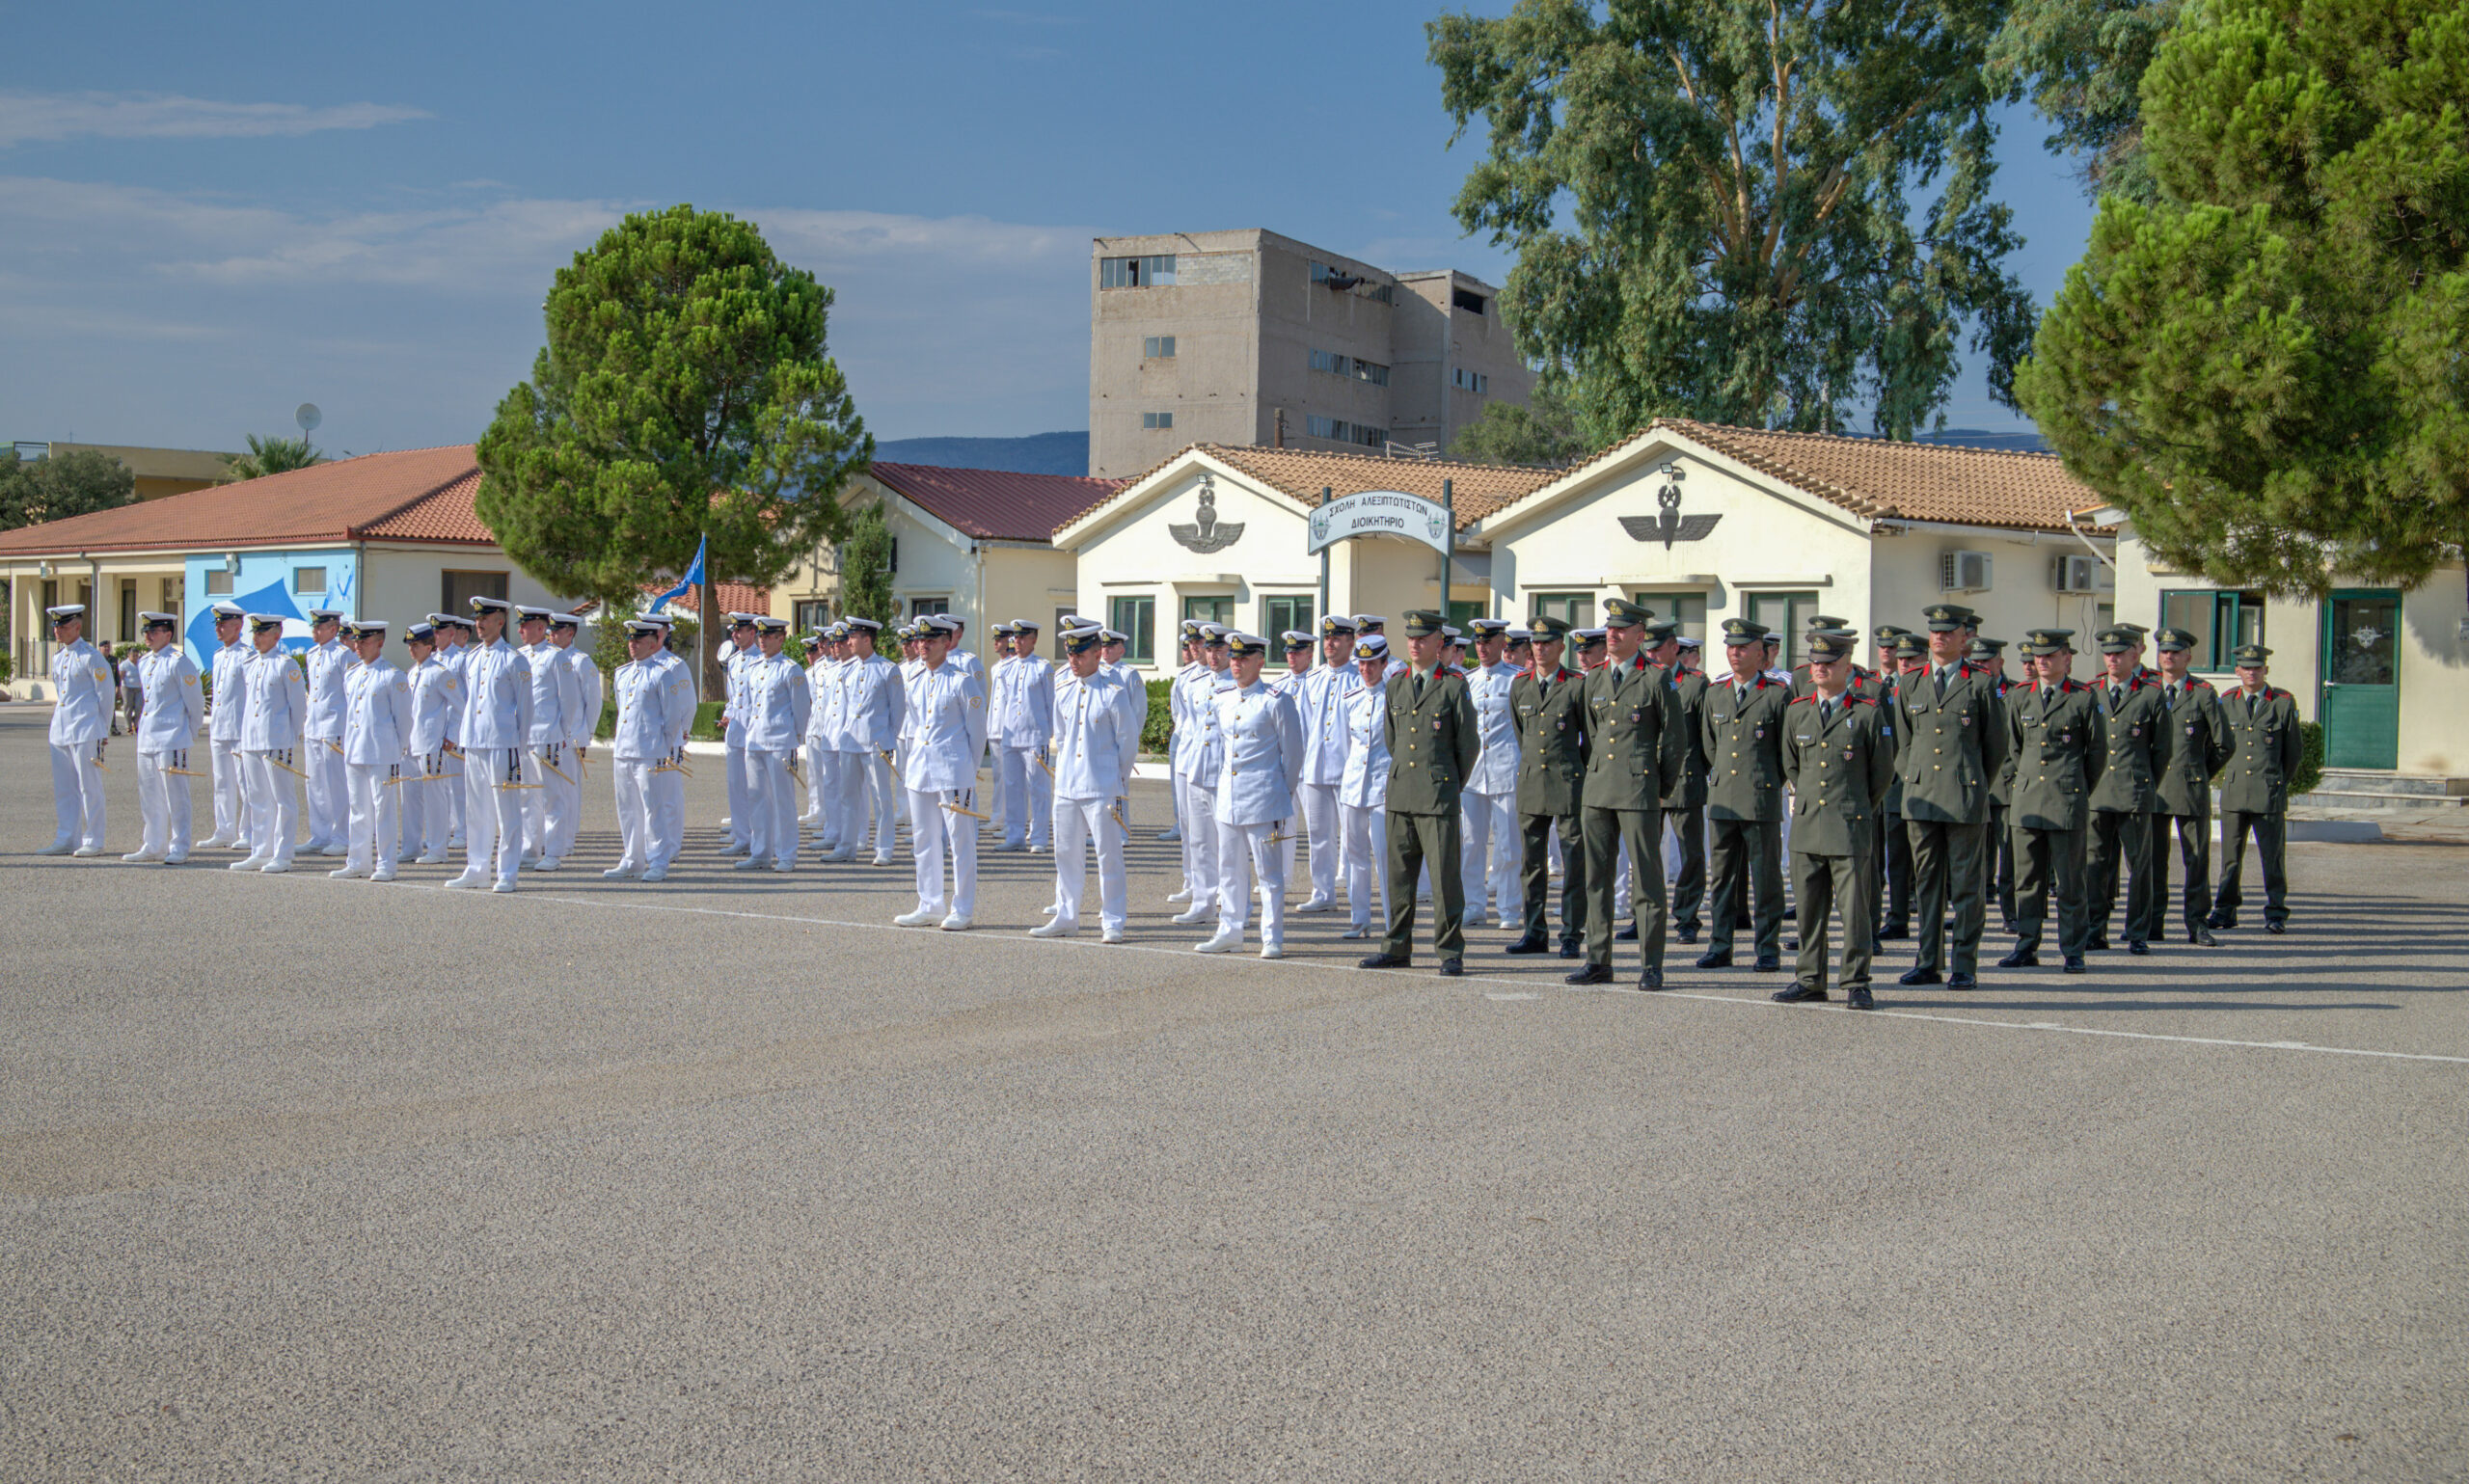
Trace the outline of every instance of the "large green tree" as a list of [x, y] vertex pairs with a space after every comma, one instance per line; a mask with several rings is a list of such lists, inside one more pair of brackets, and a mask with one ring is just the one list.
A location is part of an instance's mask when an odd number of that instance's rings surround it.
[[893, 572], [894, 543], [881, 503], [869, 503], [856, 514], [838, 549], [840, 608], [843, 615], [863, 617], [888, 624], [894, 616]]
[[1747, 425], [1832, 430], [1864, 406], [1878, 431], [1909, 438], [1945, 402], [1967, 323], [1999, 397], [2029, 336], [2030, 298], [1999, 262], [2017, 244], [2006, 209], [1992, 199], [1994, 87], [1982, 68], [2006, 0], [1521, 0], [1506, 17], [1447, 14], [1426, 28], [1446, 104], [1462, 133], [1479, 115], [1489, 123], [1489, 154], [1469, 175], [1454, 205], [1461, 224], [1517, 251], [1505, 304], [1522, 354], [1571, 378], [1572, 403], [1587, 441], [1598, 446], [1668, 413]]
[[245, 436], [249, 449], [248, 453], [227, 456], [224, 474], [218, 482], [227, 484], [314, 466], [326, 461], [323, 452], [314, 448], [307, 435], [296, 438], [265, 437], [251, 434]]
[[125, 505], [135, 499], [133, 472], [118, 458], [88, 448], [24, 462], [13, 447], [0, 458], [0, 529], [11, 529]]
[[2155, 190], [2142, 148], [2140, 82], [2159, 43], [2180, 14], [2184, 0], [2016, 0], [1989, 54], [1993, 79], [2028, 92], [2037, 110], [2055, 126], [2044, 143], [2050, 151], [2075, 156], [2087, 194], [2115, 194], [2149, 201]]
[[628, 218], [557, 274], [544, 308], [548, 338], [529, 380], [509, 391], [478, 445], [478, 511], [512, 557], [555, 592], [597, 598], [613, 615], [634, 612], [643, 583], [684, 570], [706, 539], [708, 580], [698, 587], [702, 632], [717, 633], [715, 588], [722, 580], [771, 584], [844, 527], [836, 491], [870, 460], [873, 446], [826, 342], [831, 290], [776, 258], [752, 223], [683, 205]]
[[1563, 464], [1591, 450], [1578, 429], [1576, 417], [1557, 382], [1549, 378], [1539, 383], [1526, 404], [1502, 401], [1487, 402], [1480, 417], [1461, 430], [1448, 451], [1451, 458], [1466, 462], [1535, 466]]
[[2144, 142], [2158, 195], [2150, 203], [2104, 198], [2086, 252], [2047, 314], [2018, 384], [2025, 406], [2073, 472], [2131, 515], [2140, 537], [2166, 562], [2285, 593], [2324, 592], [2340, 578], [2407, 583], [2422, 578], [2469, 541], [2469, 0], [2195, 0], [2158, 52], [2143, 85]]

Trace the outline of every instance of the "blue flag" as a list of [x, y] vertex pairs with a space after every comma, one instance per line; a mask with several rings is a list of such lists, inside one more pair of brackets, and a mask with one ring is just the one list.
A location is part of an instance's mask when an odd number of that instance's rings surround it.
[[668, 603], [683, 596], [692, 588], [703, 582], [705, 574], [705, 548], [708, 538], [698, 539], [697, 553], [681, 581], [655, 601], [647, 611], [652, 614], [660, 614]]

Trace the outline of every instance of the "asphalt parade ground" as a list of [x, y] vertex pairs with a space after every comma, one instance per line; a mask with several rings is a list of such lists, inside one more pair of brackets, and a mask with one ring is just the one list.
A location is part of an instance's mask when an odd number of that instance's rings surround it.
[[[1506, 958], [1499, 929], [1471, 931], [1466, 978], [1360, 970], [1341, 916], [1290, 917], [1285, 960], [1192, 954], [1204, 931], [1174, 926], [1163, 789], [1138, 785], [1129, 943], [1026, 938], [1052, 892], [1050, 856], [988, 853], [975, 931], [906, 930], [908, 862], [738, 874], [718, 858], [719, 760], [696, 760], [687, 853], [666, 884], [603, 881], [616, 850], [607, 771], [596, 758], [577, 854], [510, 896], [439, 891], [451, 868], [409, 868], [396, 883], [229, 873], [221, 850], [179, 868], [33, 856], [51, 837], [45, 707], [0, 707], [0, 1478], [32, 1479], [2271, 1479], [2446, 1480], [2469, 1473], [2469, 848], [2439, 844], [2293, 845], [2293, 931], [2262, 933], [2259, 881], [2224, 947], [2094, 955], [2089, 976], [1985, 970], [1978, 993], [1896, 987], [1909, 944], [1880, 956], [1879, 1012], [1766, 1003], [1783, 976], [1695, 969], [1675, 945], [1669, 993], [1565, 989], [1560, 958]], [[134, 755], [110, 746], [111, 852], [135, 849]]]

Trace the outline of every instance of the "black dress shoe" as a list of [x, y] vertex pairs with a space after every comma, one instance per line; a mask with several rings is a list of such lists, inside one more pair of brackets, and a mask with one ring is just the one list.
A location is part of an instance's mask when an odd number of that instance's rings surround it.
[[1609, 964], [1588, 964], [1587, 966], [1564, 976], [1564, 983], [1575, 985], [1599, 985], [1612, 983], [1613, 977]]
[[1940, 972], [1935, 969], [1915, 968], [1901, 975], [1898, 982], [1904, 985], [1935, 985], [1942, 983]]
[[2265, 926], [2266, 933], [2273, 935], [2284, 935], [2288, 930], [2285, 922], [2266, 922]]
[[2090, 951], [2107, 951], [2112, 946], [2104, 933], [2100, 933], [2093, 936], [2088, 946]]
[[1665, 988], [1664, 970], [1660, 967], [1650, 967], [1643, 970], [1637, 987], [1641, 991], [1658, 991]]
[[1410, 966], [1411, 960], [1409, 956], [1381, 953], [1365, 958], [1358, 962], [1360, 967], [1370, 969], [1381, 969]]
[[1583, 957], [1583, 945], [1575, 940], [1560, 944], [1560, 957], [1564, 959], [1576, 959]]
[[1780, 967], [1779, 958], [1772, 955], [1757, 957], [1752, 965], [1752, 972], [1769, 973], [1777, 972]]
[[1908, 940], [1912, 935], [1907, 926], [1889, 926], [1881, 930], [1877, 934], [1877, 940], [1884, 941]]
[[1863, 1011], [1874, 1010], [1875, 1004], [1871, 990], [1866, 986], [1859, 986], [1850, 990], [1847, 997], [1851, 1009]]
[[1614, 935], [1615, 941], [1628, 942], [1634, 942], [1639, 940], [1639, 930], [1634, 920], [1626, 926], [1617, 931]]
[[2206, 947], [2218, 947], [2218, 940], [2208, 928], [2200, 927], [2188, 931], [2188, 941], [2191, 945]]
[[1701, 969], [1724, 968], [1733, 966], [1734, 958], [1731, 952], [1723, 950], [1711, 950], [1695, 960], [1695, 967]]
[[2001, 968], [2015, 968], [2039, 967], [2040, 961], [2036, 952], [2019, 948], [1997, 960], [1996, 965]]
[[1780, 1003], [1797, 1003], [1828, 1000], [1829, 995], [1823, 986], [1801, 982], [1772, 993], [1771, 999]]
[[1958, 971], [1951, 974], [1947, 982], [1947, 987], [1951, 990], [1971, 990], [1977, 988], [1975, 976], [1971, 973]]
[[1698, 940], [1699, 929], [1696, 924], [1682, 926], [1676, 932], [1676, 940], [1682, 944], [1693, 945]]
[[2215, 912], [2209, 917], [2204, 925], [2208, 929], [2215, 931], [2235, 930], [2236, 926], [2235, 920]]
[[2151, 952], [2148, 942], [2141, 940], [2129, 940], [2127, 950], [2130, 956], [2142, 957], [2149, 956]]
[[1540, 933], [1529, 933], [1504, 949], [1506, 954], [1514, 956], [1535, 955], [1547, 952], [1549, 948], [1548, 940]]
[[1801, 940], [1797, 935], [1785, 937], [1782, 941], [1783, 951], [1797, 953], [1801, 946]]
[[1438, 972], [1441, 977], [1460, 977], [1463, 973], [1461, 958], [1451, 958], [1441, 961]]
[[2063, 959], [2062, 972], [2071, 975], [2078, 975], [2087, 972], [2084, 957], [2080, 955], [2066, 955]]

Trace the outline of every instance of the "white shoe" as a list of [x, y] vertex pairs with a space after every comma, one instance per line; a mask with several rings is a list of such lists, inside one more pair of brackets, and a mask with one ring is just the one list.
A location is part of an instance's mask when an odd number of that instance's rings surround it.
[[876, 867], [888, 867], [894, 864], [893, 858], [887, 854], [874, 858], [870, 864]]
[[173, 853], [162, 857], [162, 863], [169, 865], [181, 865], [187, 863], [188, 857], [186, 853]]
[[1299, 914], [1315, 914], [1327, 912], [1333, 909], [1334, 904], [1331, 899], [1316, 897], [1313, 897], [1290, 909]]
[[369, 868], [347, 865], [328, 872], [329, 878], [347, 879], [366, 878], [371, 875]]
[[290, 863], [280, 861], [270, 861], [259, 868], [260, 874], [288, 874], [293, 868]]
[[1052, 917], [1057, 914], [1058, 908], [1054, 905], [1050, 904], [1041, 908], [1042, 915]]
[[667, 874], [665, 867], [649, 867], [642, 872], [639, 877], [640, 880], [647, 883], [655, 883], [667, 880]]
[[489, 883], [489, 878], [476, 872], [468, 870], [443, 883], [445, 889], [459, 890], [478, 890]]
[[1241, 934], [1222, 931], [1210, 938], [1197, 945], [1194, 951], [1205, 954], [1223, 954], [1233, 952], [1241, 946]]
[[1057, 919], [1029, 930], [1029, 935], [1044, 938], [1055, 938], [1074, 936], [1077, 931], [1077, 925]]
[[1101, 931], [1100, 943], [1112, 945], [1120, 944], [1125, 941], [1125, 931], [1119, 927], [1108, 927]]
[[449, 839], [448, 846], [449, 851], [466, 850], [468, 843], [466, 837], [458, 834]]
[[421, 865], [436, 865], [448, 863], [448, 856], [445, 851], [418, 855], [413, 863]]
[[1285, 957], [1282, 945], [1272, 944], [1264, 944], [1259, 956], [1264, 959], [1279, 959]]
[[69, 854], [75, 848], [73, 841], [60, 841], [39, 850], [35, 853], [47, 856], [61, 856]]
[[787, 874], [793, 873], [796, 869], [793, 864], [783, 861], [773, 861], [770, 867], [774, 873]]
[[238, 861], [230, 864], [229, 869], [233, 872], [254, 871], [259, 870], [271, 860], [271, 856], [253, 854]]
[[1197, 902], [1184, 912], [1174, 916], [1171, 921], [1180, 925], [1194, 925], [1212, 919], [1216, 914], [1215, 904], [1207, 902]]
[[638, 869], [621, 865], [608, 869], [601, 873], [605, 879], [628, 879], [637, 877], [640, 873]]
[[1180, 843], [1182, 838], [1181, 832], [1178, 829], [1171, 828], [1158, 834], [1155, 839], [1162, 843]]
[[750, 855], [750, 846], [732, 844], [719, 851], [719, 857], [723, 859]]
[[508, 879], [499, 879], [492, 883], [491, 890], [496, 893], [505, 894], [514, 892], [517, 888], [515, 881]]
[[165, 857], [159, 854], [141, 850], [122, 855], [121, 859], [127, 863], [151, 863], [163, 861]]
[[198, 842], [198, 849], [223, 849], [230, 848], [235, 844], [234, 840], [218, 835]]
[[394, 868], [389, 867], [370, 874], [368, 877], [371, 881], [380, 883], [393, 881], [397, 877]]
[[329, 845], [317, 849], [314, 853], [327, 857], [346, 857], [349, 852], [348, 847], [340, 845]]
[[1360, 940], [1370, 936], [1370, 928], [1368, 924], [1351, 924], [1341, 935], [1343, 940]]
[[102, 856], [105, 852], [100, 848], [88, 846], [81, 846], [70, 851], [71, 855], [78, 858], [96, 858]]
[[968, 931], [973, 925], [973, 918], [954, 912], [942, 919], [938, 926], [942, 931]]
[[532, 869], [544, 873], [553, 873], [558, 871], [561, 866], [561, 858], [554, 856], [545, 856]]
[[1192, 890], [1188, 887], [1184, 887], [1169, 895], [1166, 900], [1171, 903], [1188, 902], [1192, 896]]
[[533, 853], [525, 853], [518, 857], [518, 870], [524, 870], [536, 869], [544, 857]]
[[894, 919], [895, 925], [907, 927], [922, 927], [931, 926], [938, 921], [938, 913], [933, 909], [920, 908], [900, 915]]
[[761, 869], [771, 863], [766, 859], [747, 855], [746, 857], [734, 861], [731, 866], [732, 870], [744, 871]]

